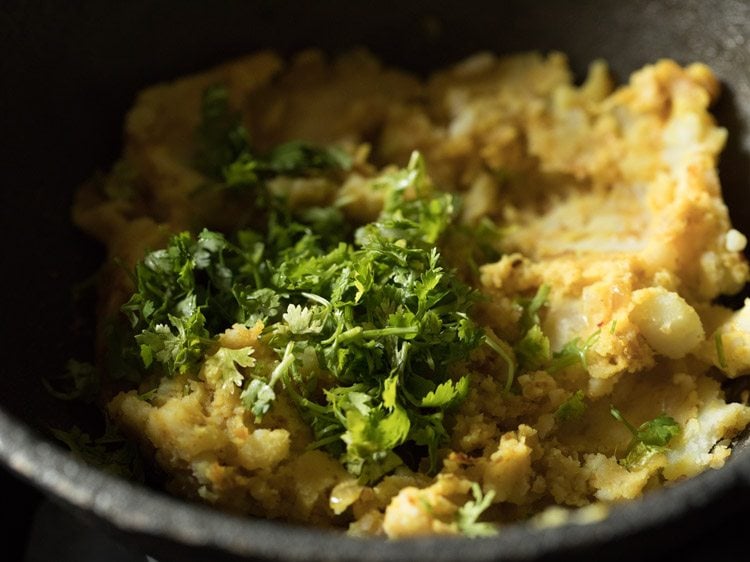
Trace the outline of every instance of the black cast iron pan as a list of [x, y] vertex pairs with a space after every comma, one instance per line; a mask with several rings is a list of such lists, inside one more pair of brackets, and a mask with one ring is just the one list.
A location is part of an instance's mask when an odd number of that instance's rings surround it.
[[738, 450], [727, 466], [616, 509], [611, 517], [598, 524], [538, 530], [522, 526], [509, 528], [496, 538], [483, 540], [427, 539], [396, 542], [351, 539], [335, 534], [263, 521], [237, 518], [174, 499], [153, 489], [119, 480], [79, 463], [50, 438], [48, 428], [85, 424], [91, 411], [55, 400], [42, 389], [41, 377], [60, 371], [68, 358], [91, 355], [91, 324], [80, 319], [73, 289], [96, 270], [102, 251], [68, 223], [72, 191], [96, 169], [106, 169], [119, 152], [122, 117], [139, 89], [259, 48], [274, 48], [286, 54], [314, 45], [332, 53], [365, 45], [389, 63], [422, 73], [480, 50], [503, 52], [558, 49], [569, 54], [573, 68], [581, 74], [593, 58], [607, 58], [620, 81], [644, 64], [666, 56], [683, 63], [702, 61], [711, 65], [726, 87], [716, 111], [719, 121], [730, 130], [730, 140], [721, 162], [721, 178], [732, 217], [739, 230], [750, 231], [750, 44], [750, 5], [741, 2], [663, 1], [604, 1], [350, 2], [329, 0], [306, 4], [284, 0], [204, 2], [189, 0], [102, 2], [91, 0], [9, 0], [0, 5], [0, 146], [2, 241], [0, 278], [3, 326], [0, 390], [0, 458], [10, 468], [80, 517], [164, 562], [211, 560], [537, 560], [595, 555], [601, 559], [631, 559], [705, 529], [710, 518], [741, 511], [750, 494], [750, 452]]

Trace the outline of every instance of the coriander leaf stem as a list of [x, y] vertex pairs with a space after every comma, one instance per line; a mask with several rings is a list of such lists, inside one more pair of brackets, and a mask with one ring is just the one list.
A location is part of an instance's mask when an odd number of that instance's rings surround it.
[[514, 380], [516, 367], [515, 362], [510, 353], [498, 342], [491, 336], [485, 333], [484, 342], [502, 358], [506, 364], [508, 369], [508, 372], [505, 384], [505, 391], [510, 392]]

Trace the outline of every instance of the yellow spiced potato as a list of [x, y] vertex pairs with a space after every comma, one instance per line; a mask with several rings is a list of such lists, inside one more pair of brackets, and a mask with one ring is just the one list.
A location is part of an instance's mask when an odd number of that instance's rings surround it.
[[602, 519], [610, 506], [725, 464], [735, 438], [750, 424], [747, 396], [727, 400], [724, 381], [750, 374], [750, 304], [735, 311], [716, 304], [718, 296], [740, 293], [748, 279], [744, 235], [732, 228], [721, 193], [716, 163], [727, 135], [708, 111], [720, 84], [707, 66], [662, 60], [635, 72], [626, 85], [615, 87], [604, 61], [594, 61], [582, 85], [576, 85], [563, 53], [531, 53], [502, 57], [483, 52], [423, 79], [385, 66], [365, 51], [331, 59], [309, 50], [288, 61], [265, 51], [141, 92], [126, 119], [124, 152], [110, 173], [81, 186], [73, 210], [74, 221], [107, 247], [100, 302], [99, 371], [106, 382], [101, 398], [109, 418], [163, 474], [167, 490], [238, 513], [397, 538], [435, 534], [484, 536], [519, 520], [545, 525]]

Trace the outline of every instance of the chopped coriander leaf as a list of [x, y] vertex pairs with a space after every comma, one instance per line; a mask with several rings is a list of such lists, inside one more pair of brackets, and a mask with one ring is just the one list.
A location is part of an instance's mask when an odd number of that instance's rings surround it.
[[226, 165], [222, 170], [221, 180], [226, 188], [241, 188], [256, 187], [266, 180], [276, 176], [308, 176], [313, 174], [330, 170], [347, 169], [351, 166], [351, 159], [345, 152], [334, 147], [320, 147], [300, 141], [293, 141], [276, 147], [268, 155], [260, 155], [252, 154], [249, 149], [239, 154], [237, 158]]
[[638, 428], [637, 437], [645, 445], [651, 447], [666, 447], [673, 438], [680, 434], [681, 430], [679, 425], [672, 417], [662, 414], [656, 418], [643, 424]]
[[330, 170], [347, 170], [353, 162], [347, 153], [335, 147], [321, 147], [302, 141], [292, 141], [277, 146], [265, 155], [258, 154], [251, 149], [248, 132], [242, 124], [241, 115], [230, 110], [227, 89], [220, 85], [214, 85], [203, 91], [201, 121], [196, 131], [197, 150], [195, 157], [196, 168], [217, 182], [219, 187], [237, 189], [261, 187], [265, 181], [275, 176], [305, 176]]
[[465, 375], [455, 382], [448, 380], [438, 385], [435, 389], [428, 392], [422, 399], [420, 403], [421, 407], [435, 408], [451, 406], [462, 401], [467, 396], [469, 385], [469, 379]]
[[498, 261], [502, 255], [500, 247], [504, 231], [487, 217], [483, 217], [475, 224], [457, 224], [445, 233], [441, 246], [447, 262], [453, 266], [466, 282], [479, 282], [481, 265]]
[[256, 378], [251, 380], [241, 395], [242, 402], [246, 409], [250, 410], [258, 421], [267, 413], [270, 408], [271, 403], [275, 400], [276, 396], [272, 386], [264, 381]]
[[352, 163], [350, 156], [344, 151], [334, 147], [328, 148], [320, 147], [301, 141], [293, 141], [276, 146], [268, 155], [265, 165], [270, 172], [280, 175], [303, 175], [313, 170], [348, 169]]
[[532, 326], [514, 348], [516, 355], [521, 366], [525, 370], [537, 370], [542, 368], [547, 365], [552, 357], [549, 340], [543, 333], [540, 326], [537, 324]]
[[200, 361], [205, 347], [206, 333], [203, 327], [205, 320], [201, 312], [196, 308], [190, 316], [182, 318], [176, 316], [168, 315], [169, 324], [157, 324], [151, 329], [145, 329], [139, 334], [134, 337], [140, 345], [140, 350], [144, 365], [148, 368], [155, 361], [161, 363], [169, 373], [185, 373]]
[[490, 523], [477, 521], [483, 512], [491, 505], [495, 492], [492, 490], [484, 495], [478, 483], [474, 482], [471, 489], [472, 493], [474, 499], [466, 502], [456, 513], [456, 525], [461, 533], [466, 536], [471, 538], [496, 535], [498, 531], [497, 527]]
[[654, 419], [643, 423], [637, 428], [625, 419], [617, 408], [611, 406], [610, 411], [611, 415], [626, 426], [633, 436], [624, 456], [619, 462], [628, 469], [645, 461], [653, 454], [666, 450], [671, 440], [680, 434], [682, 430], [678, 423], [671, 417], [665, 414], [660, 415]]
[[562, 422], [578, 419], [582, 416], [586, 409], [586, 405], [584, 401], [585, 396], [583, 390], [578, 390], [559, 406], [555, 413], [557, 419]]
[[220, 381], [225, 387], [234, 385], [241, 388], [246, 378], [242, 369], [248, 369], [255, 366], [256, 360], [252, 356], [255, 350], [252, 346], [242, 348], [236, 349], [221, 347], [212, 355], [206, 359], [204, 367], [207, 372], [206, 376]]
[[136, 445], [130, 440], [121, 435], [114, 425], [106, 417], [106, 428], [104, 433], [101, 437], [93, 438], [78, 427], [74, 427], [68, 431], [51, 428], [50, 430], [55, 437], [69, 448], [73, 455], [88, 464], [114, 475], [134, 480], [140, 481], [144, 479], [143, 463]]
[[523, 311], [520, 322], [521, 327], [525, 330], [529, 330], [535, 326], [540, 326], [540, 321], [539, 312], [543, 306], [547, 305], [550, 288], [547, 284], [543, 284], [538, 289], [534, 297], [529, 300], [522, 299], [520, 301]]
[[552, 359], [547, 368], [548, 373], [554, 373], [560, 371], [576, 364], [580, 364], [586, 369], [588, 368], [587, 357], [587, 353], [596, 343], [600, 335], [600, 330], [598, 330], [582, 342], [580, 337], [575, 338], [566, 344], [560, 351], [553, 353]]
[[158, 388], [154, 388], [150, 390], [140, 394], [138, 394], [138, 398], [143, 401], [145, 402], [149, 402], [150, 403], [157, 395], [159, 390]]
[[531, 371], [543, 369], [552, 374], [577, 364], [581, 365], [587, 370], [587, 353], [597, 343], [601, 330], [597, 330], [583, 342], [577, 337], [565, 344], [559, 351], [551, 352], [550, 340], [542, 331], [539, 312], [547, 303], [550, 290], [549, 285], [541, 285], [533, 298], [518, 300], [523, 310], [519, 322], [523, 335], [513, 348], [515, 355], [522, 370]]
[[502, 340], [496, 339], [489, 335], [485, 335], [485, 343], [501, 357], [507, 366], [507, 376], [505, 384], [505, 391], [510, 393], [515, 376], [517, 366], [512, 350], [508, 344]]
[[215, 179], [221, 179], [225, 168], [230, 165], [248, 151], [249, 144], [247, 130], [241, 125], [241, 115], [230, 110], [227, 89], [220, 85], [214, 85], [204, 90], [201, 107], [201, 122], [196, 131], [197, 151], [195, 157], [196, 168]]
[[241, 398], [243, 405], [255, 415], [256, 420], [260, 420], [265, 413], [267, 413], [276, 397], [273, 388], [277, 382], [293, 364], [295, 359], [293, 353], [294, 345], [291, 341], [287, 345], [283, 356], [270, 375], [268, 382], [258, 378], [253, 378], [242, 393]]

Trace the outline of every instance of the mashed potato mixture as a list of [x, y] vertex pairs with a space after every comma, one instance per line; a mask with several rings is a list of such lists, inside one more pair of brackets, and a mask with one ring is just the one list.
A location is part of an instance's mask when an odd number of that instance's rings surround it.
[[103, 398], [109, 417], [159, 465], [169, 491], [234, 512], [395, 538], [429, 534], [487, 535], [520, 520], [555, 521], [561, 510], [584, 508], [585, 520], [605, 516], [606, 507], [725, 464], [734, 439], [750, 422], [748, 400], [727, 401], [724, 382], [750, 373], [750, 303], [736, 312], [715, 304], [716, 297], [738, 293], [748, 280], [744, 235], [731, 227], [716, 168], [727, 135], [707, 111], [719, 94], [719, 83], [707, 66], [662, 60], [633, 73], [627, 85], [615, 88], [603, 61], [595, 61], [581, 86], [575, 84], [564, 55], [530, 53], [501, 58], [482, 53], [423, 79], [384, 66], [369, 54], [356, 51], [331, 61], [311, 50], [287, 62], [265, 51], [141, 92], [126, 119], [124, 153], [111, 172], [81, 187], [73, 208], [74, 222], [106, 245], [109, 258], [101, 288], [100, 368], [108, 381]]

